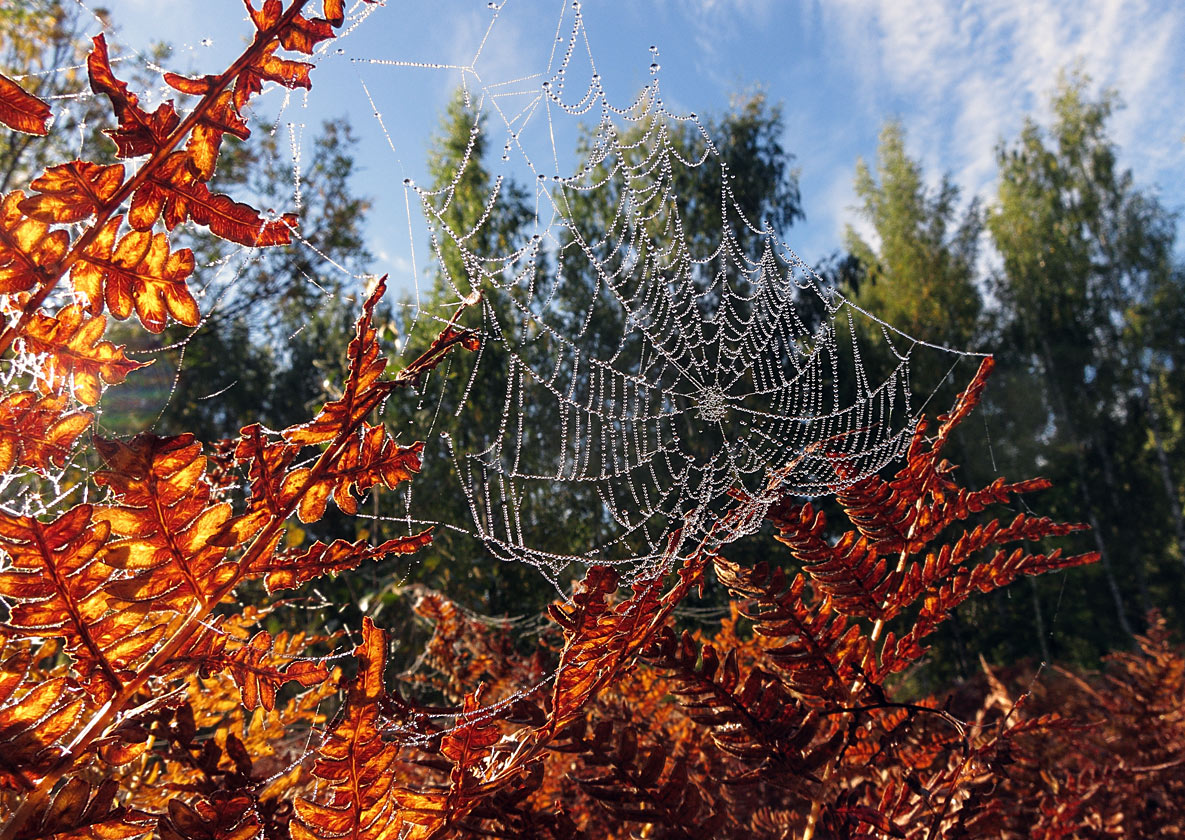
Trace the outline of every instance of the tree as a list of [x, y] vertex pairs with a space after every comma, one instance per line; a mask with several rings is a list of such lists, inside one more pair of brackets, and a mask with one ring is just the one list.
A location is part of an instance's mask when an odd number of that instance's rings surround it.
[[[980, 234], [983, 229], [983, 216], [975, 199], [959, 218], [959, 190], [948, 173], [934, 190], [926, 186], [921, 165], [907, 155], [904, 129], [900, 123], [890, 122], [882, 128], [874, 170], [863, 161], [858, 161], [854, 184], [861, 214], [875, 232], [875, 244], [867, 242], [851, 225], [845, 231], [845, 243], [849, 253], [859, 261], [863, 272], [852, 294], [859, 305], [911, 337], [958, 349], [972, 349], [980, 338], [982, 301], [976, 278]], [[911, 370], [916, 393], [930, 393], [947, 377], [949, 362], [932, 363], [932, 357], [920, 349]]]
[[[987, 348], [978, 262], [985, 217], [976, 198], [960, 209], [960, 191], [948, 172], [933, 186], [929, 186], [921, 163], [908, 155], [905, 126], [892, 120], [883, 126], [874, 163], [857, 162], [854, 183], [860, 217], [870, 226], [872, 236], [867, 238], [849, 224], [844, 233], [849, 262], [839, 278], [840, 288], [862, 308], [908, 336], [961, 351]], [[909, 354], [910, 390], [923, 399], [946, 401], [959, 389], [968, 366], [926, 347], [900, 339], [888, 346], [879, 323], [862, 321], [857, 327], [865, 366], [871, 369], [870, 378], [878, 382], [900, 364], [897, 354]], [[943, 666], [967, 676], [975, 669], [971, 650], [977, 641], [990, 639], [1002, 630], [978, 600], [962, 608], [938, 638], [936, 658]], [[963, 473], [983, 482], [996, 478], [982, 443], [983, 435], [957, 431], [949, 446]], [[1029, 634], [1016, 645], [1027, 653], [1036, 634]], [[998, 372], [996, 378], [1010, 380], [1008, 372]], [[980, 410], [992, 412], [991, 398]]]
[[[508, 292], [493, 293], [493, 286], [507, 283], [505, 256], [529, 244], [534, 215], [523, 188], [512, 181], [495, 178], [486, 165], [489, 139], [466, 93], [457, 91], [443, 116], [440, 133], [432, 144], [428, 162], [432, 181], [425, 195], [435, 260], [431, 284], [416, 308], [407, 300], [400, 326], [403, 359], [415, 359], [427, 350], [445, 322], [463, 306], [457, 325], [486, 335], [479, 353], [451, 358], [425, 381], [419, 401], [390, 407], [385, 420], [400, 433], [425, 440], [423, 466], [407, 505], [439, 522], [431, 548], [416, 557], [416, 578], [446, 590], [462, 601], [492, 613], [519, 612], [533, 605], [541, 609], [555, 590], [524, 564], [499, 564], [481, 542], [464, 531], [472, 526], [471, 495], [479, 490], [454, 458], [454, 453], [485, 453], [495, 444], [506, 397], [510, 349], [522, 342]], [[397, 516], [409, 508], [400, 502], [392, 515]], [[535, 529], [555, 534], [555, 530], [539, 523]]]
[[[992, 289], [1002, 306], [1001, 340], [1014, 364], [1037, 372], [1045, 399], [1029, 398], [1046, 429], [1051, 475], [1064, 486], [1060, 510], [1079, 509], [1088, 517], [1103, 561], [1100, 567], [1115, 626], [1102, 625], [1095, 643], [1103, 647], [1131, 638], [1134, 617], [1156, 601], [1181, 603], [1179, 583], [1161, 566], [1172, 541], [1165, 526], [1180, 509], [1172, 472], [1181, 466], [1170, 461], [1156, 430], [1173, 399], [1160, 385], [1173, 364], [1174, 340], [1150, 325], [1157, 318], [1180, 320], [1181, 271], [1173, 259], [1174, 224], [1154, 196], [1137, 188], [1130, 172], [1122, 169], [1105, 127], [1116, 103], [1113, 93], [1090, 99], [1084, 76], [1063, 78], [1052, 100], [1053, 122], [1047, 130], [1029, 119], [1017, 140], [999, 148], [1000, 186], [987, 224], [1003, 262]], [[1105, 605], [1089, 597], [1082, 606], [1100, 615]]]

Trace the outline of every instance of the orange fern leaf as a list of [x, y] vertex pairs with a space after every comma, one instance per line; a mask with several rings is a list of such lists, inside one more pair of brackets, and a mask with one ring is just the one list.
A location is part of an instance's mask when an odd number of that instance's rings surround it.
[[96, 509], [96, 518], [106, 522], [121, 538], [110, 543], [104, 556], [107, 564], [129, 571], [129, 577], [109, 583], [107, 590], [123, 599], [183, 611], [195, 603], [206, 607], [213, 596], [238, 575], [238, 564], [227, 559], [228, 547], [212, 540], [231, 516], [230, 504], [211, 504], [209, 485], [202, 479], [206, 461], [192, 435], [164, 438], [142, 433], [128, 443], [96, 439], [96, 447], [109, 468], [94, 475], [97, 482], [111, 488], [119, 504]]
[[52, 466], [60, 468], [64, 466], [78, 439], [91, 425], [94, 416], [84, 411], [70, 411], [67, 397], [54, 395], [40, 397], [31, 391], [17, 391], [0, 400], [0, 472], [8, 472], [21, 466], [44, 472]]
[[[285, 49], [311, 55], [316, 44], [333, 37], [333, 26], [340, 24], [340, 20], [334, 23], [324, 19], [308, 19], [298, 14], [280, 31], [280, 42]], [[265, 0], [261, 8], [256, 10], [250, 0], [247, 0], [248, 11], [258, 31], [266, 31], [277, 25], [280, 21], [282, 14], [282, 6], [280, 0]]]
[[284, 439], [290, 443], [304, 445], [323, 443], [332, 440], [344, 430], [354, 427], [373, 409], [387, 392], [382, 386], [380, 378], [387, 365], [377, 339], [377, 332], [373, 324], [375, 310], [386, 289], [385, 274], [364, 304], [363, 311], [355, 325], [355, 335], [347, 347], [348, 370], [341, 398], [328, 402], [311, 422], [284, 430]]
[[501, 732], [495, 715], [481, 709], [480, 702], [485, 692], [485, 685], [479, 685], [475, 690], [464, 697], [457, 725], [448, 731], [442, 739], [440, 753], [452, 763], [451, 779], [454, 792], [479, 785], [482, 766], [489, 753], [489, 748], [500, 740]]
[[223, 194], [212, 194], [208, 187], [196, 177], [189, 165], [189, 156], [184, 152], [175, 152], [161, 165], [152, 171], [151, 175], [134, 193], [128, 213], [128, 222], [136, 230], [148, 231], [158, 218], [163, 218], [166, 228], [170, 230], [190, 219], [200, 225], [208, 227], [213, 234], [227, 240], [254, 247], [288, 244], [291, 240], [290, 233], [297, 225], [296, 214], [285, 214], [279, 219], [269, 221], [262, 218], [258, 211]]
[[272, 42], [260, 52], [253, 62], [241, 71], [235, 81], [234, 94], [234, 102], [236, 109], [241, 110], [250, 97], [261, 91], [264, 82], [272, 81], [290, 89], [302, 88], [307, 89], [311, 88], [310, 72], [314, 66], [310, 63], [281, 58], [275, 55], [280, 45]]
[[376, 546], [362, 540], [352, 543], [339, 539], [328, 545], [319, 540], [304, 551], [279, 553], [264, 558], [247, 571], [252, 576], [262, 576], [269, 592], [293, 588], [328, 573], [352, 569], [369, 559], [379, 560], [391, 554], [405, 554], [417, 552], [431, 543], [431, 529], [416, 534], [389, 540]]
[[296, 818], [291, 825], [292, 840], [328, 840], [348, 835], [358, 840], [394, 840], [402, 835], [403, 826], [395, 817], [396, 802], [392, 794], [396, 776], [390, 770], [399, 753], [399, 743], [389, 743], [384, 739], [379, 716], [384, 695], [383, 674], [386, 661], [385, 636], [368, 617], [363, 620], [362, 640], [355, 652], [360, 668], [357, 678], [349, 685], [346, 703], [340, 722], [322, 739], [312, 773], [326, 784], [324, 804], [303, 797], [296, 802]]
[[126, 670], [160, 639], [165, 629], [159, 625], [143, 628], [145, 610], [113, 610], [103, 589], [112, 576], [112, 568], [97, 558], [108, 542], [110, 528], [107, 522], [93, 520], [93, 506], [84, 504], [76, 507], [52, 522], [44, 523], [32, 517], [16, 517], [0, 514], [0, 546], [10, 558], [10, 568], [0, 574], [0, 595], [12, 603], [9, 625], [33, 633], [64, 638], [79, 678], [91, 693], [104, 696], [122, 685]]
[[69, 237], [65, 230], [51, 230], [45, 222], [26, 216], [20, 207], [26, 199], [23, 191], [17, 190], [5, 196], [0, 206], [0, 293], [9, 294], [30, 290], [54, 278], [56, 269], [68, 249]]
[[[214, 174], [223, 136], [228, 133], [242, 140], [248, 139], [250, 135], [249, 127], [234, 106], [231, 91], [223, 90], [217, 95], [194, 127], [186, 145], [189, 166], [200, 181], [207, 181]], [[191, 95], [206, 96], [215, 90], [217, 78], [210, 76], [194, 79], [167, 72], [164, 76], [165, 82], [178, 91]]]
[[18, 208], [31, 218], [42, 222], [63, 224], [78, 222], [93, 215], [112, 198], [123, 184], [124, 168], [122, 163], [108, 166], [80, 160], [47, 168], [43, 174], [31, 182], [30, 186], [36, 193], [23, 200]]
[[344, 5], [343, 0], [323, 0], [323, 13], [332, 26], [340, 26], [344, 19]]
[[14, 80], [0, 74], [0, 122], [15, 130], [23, 133], [44, 136], [49, 133], [49, 124], [52, 114], [49, 106], [42, 100], [26, 91]]
[[71, 277], [75, 290], [88, 299], [91, 313], [99, 312], [104, 301], [109, 312], [118, 319], [126, 319], [134, 310], [145, 328], [157, 334], [163, 330], [169, 317], [187, 326], [196, 326], [200, 320], [200, 310], [185, 282], [195, 266], [192, 251], [186, 248], [170, 252], [166, 234], [132, 230], [116, 242], [123, 216], [115, 216], [107, 222], [79, 257], [72, 270]]
[[19, 691], [22, 681], [16, 681], [7, 697], [0, 697], [0, 788], [19, 790], [32, 788], [54, 764], [58, 756], [57, 746], [73, 728], [85, 704], [84, 700], [66, 677], [56, 677], [46, 680], [39, 680], [24, 691]]
[[[618, 604], [610, 605], [607, 599], [618, 587], [618, 574], [611, 569], [601, 566], [591, 567], [569, 607], [551, 606], [548, 612], [564, 632], [565, 644], [554, 680], [550, 732], [558, 731], [573, 721], [589, 701], [608, 683], [617, 678], [662, 627], [676, 604], [701, 580], [707, 557], [698, 551], [685, 561], [679, 572], [679, 580], [669, 591], [663, 592], [663, 575], [658, 575], [634, 583], [634, 595]], [[673, 547], [681, 537], [676, 534], [671, 541]]]
[[37, 311], [31, 318], [19, 340], [28, 353], [45, 356], [39, 373], [38, 386], [43, 393], [58, 393], [69, 386], [78, 400], [87, 405], [96, 405], [101, 394], [101, 383], [118, 384], [131, 372], [151, 364], [126, 359], [123, 348], [101, 339], [106, 325], [105, 316], [86, 317], [81, 304], [71, 304], [52, 316]]
[[306, 523], [317, 521], [324, 516], [328, 500], [331, 496], [339, 509], [348, 514], [357, 513], [357, 502], [352, 491], [362, 492], [381, 483], [391, 489], [420, 471], [423, 443], [419, 442], [407, 447], [400, 446], [388, 437], [383, 427], [363, 424], [362, 429], [350, 437], [333, 465], [314, 476], [313, 471], [307, 468], [296, 469], [286, 475], [280, 489], [281, 498], [293, 498], [300, 493], [298, 513], [301, 520]]
[[197, 666], [201, 675], [205, 677], [223, 670], [229, 672], [239, 689], [243, 705], [248, 711], [261, 707], [269, 711], [274, 710], [277, 691], [291, 681], [308, 688], [329, 678], [329, 670], [322, 662], [296, 658], [281, 660], [275, 654], [276, 641], [268, 631], [259, 631], [245, 644], [233, 640], [225, 633], [218, 630], [210, 630], [196, 638], [193, 643], [172, 660]]

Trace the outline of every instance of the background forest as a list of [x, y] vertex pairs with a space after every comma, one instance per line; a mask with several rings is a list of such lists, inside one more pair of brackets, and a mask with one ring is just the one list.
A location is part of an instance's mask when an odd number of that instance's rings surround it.
[[[953, 458], [972, 485], [1036, 470], [1054, 481], [1042, 504], [1052, 516], [1089, 521], [1098, 566], [1033, 582], [1027, 595], [1002, 592], [960, 608], [938, 655], [946, 669], [967, 676], [979, 650], [992, 661], [1093, 661], [1108, 650], [1128, 646], [1153, 607], [1179, 628], [1185, 599], [1185, 459], [1179, 367], [1185, 339], [1185, 285], [1174, 212], [1159, 203], [1155, 184], [1136, 184], [1107, 131], [1119, 94], [1097, 90], [1085, 76], [1067, 75], [1050, 88], [1053, 123], [1027, 122], [1020, 136], [1000, 141], [997, 195], [987, 202], [967, 201], [948, 175], [937, 182], [909, 153], [907, 127], [886, 123], [875, 160], [853, 162], [860, 219], [819, 272], [847, 295], [905, 333], [956, 348], [990, 349], [998, 363], [980, 429], [959, 433]], [[301, 233], [311, 246], [268, 249], [244, 271], [195, 332], [172, 326], [158, 339], [164, 358], [103, 405], [112, 432], [192, 430], [202, 440], [230, 438], [251, 419], [277, 429], [294, 422], [335, 388], [357, 294], [325, 260], [364, 275], [372, 259], [364, 245], [369, 197], [354, 193], [354, 136], [347, 122], [321, 125], [302, 164]], [[749, 93], [707, 124], [740, 188], [737, 194], [751, 218], [767, 218], [793, 242], [793, 224], [809, 212], [798, 192], [801, 162], [784, 146], [783, 108], [760, 93]], [[522, 615], [523, 597], [543, 608], [549, 588], [521, 567], [483, 563], [481, 544], [457, 545], [440, 538], [426, 556], [415, 559], [413, 581], [448, 592], [488, 615]], [[484, 162], [491, 152], [477, 117], [459, 95], [441, 120], [430, 158], [437, 191], [447, 187], [464, 159], [469, 162], [438, 222], [463, 232], [484, 218], [494, 176]], [[81, 62], [86, 50], [77, 9], [52, 3], [6, 10], [3, 73]], [[258, 131], [251, 142], [228, 148], [216, 179], [226, 190], [254, 195], [264, 205], [283, 206], [290, 179], [276, 135]], [[473, 250], [494, 256], [529, 238], [533, 215], [524, 187], [508, 187]], [[29, 180], [63, 150], [11, 132], [0, 150], [4, 189]], [[505, 381], [483, 373], [468, 394], [477, 421], [436, 428], [461, 437], [486, 434], [503, 401]], [[336, 598], [356, 605], [396, 591], [412, 566], [355, 575]], [[714, 172], [689, 168], [680, 192], [707, 211], [695, 215], [706, 248], [720, 220], [713, 217]], [[456, 295], [447, 278], [465, 275], [456, 248], [445, 237], [426, 287], [442, 302]], [[416, 491], [458, 506], [452, 521], [466, 516], [463, 497], [447, 492], [447, 458], [429, 459]], [[915, 369], [914, 391], [925, 394], [946, 383], [933, 400], [940, 406], [964, 383], [967, 369]], [[398, 306], [390, 313], [392, 335], [406, 335], [402, 356], [413, 359], [434, 334], [430, 322], [399, 323]], [[593, 225], [611, 211], [612, 196], [600, 191], [572, 208], [579, 224]], [[182, 233], [200, 264], [216, 264], [226, 247], [214, 237]], [[85, 79], [54, 73], [43, 77], [49, 97], [76, 92]], [[578, 553], [588, 534], [567, 532], [553, 548]], [[596, 279], [570, 263], [571, 287], [591, 289]], [[689, 125], [676, 129], [676, 142], [692, 150], [697, 131]], [[389, 419], [393, 429], [425, 418], [397, 415]], [[619, 324], [593, 324], [610, 341]], [[466, 381], [471, 371], [460, 365], [448, 375]], [[123, 338], [147, 352], [144, 335]], [[574, 318], [587, 301], [571, 301]], [[556, 500], [553, 511], [580, 500]]]
[[[1052, 484], [1028, 502], [1013, 494], [1000, 516], [1049, 516], [1029, 540], [1047, 559], [951, 604], [934, 623], [924, 668], [899, 668], [902, 704], [944, 693], [960, 714], [975, 705], [958, 691], [987, 679], [1001, 710], [1014, 685], [1001, 682], [1055, 663], [1067, 685], [1110, 655], [1166, 659], [1185, 625], [1185, 282], [1175, 209], [1162, 206], [1155, 185], [1135, 182], [1109, 129], [1122, 92], [1100, 90], [1081, 73], [1069, 71], [1050, 85], [1051, 120], [1033, 121], [999, 143], [995, 195], [971, 201], [951, 176], [935, 178], [911, 155], [908, 125], [885, 123], [875, 158], [851, 162], [858, 217], [819, 272], [822, 282], [900, 330], [941, 346], [989, 351], [996, 361], [989, 388], [966, 392], [975, 364], [920, 356], [909, 384], [937, 413], [957, 405], [926, 467], [967, 487], [986, 487], [1002, 477], [1044, 476]], [[299, 242], [260, 249], [228, 285], [203, 288], [200, 324], [175, 318], [148, 333], [112, 319], [104, 336], [137, 360], [155, 360], [102, 398], [94, 431], [124, 441], [146, 429], [162, 437], [191, 433], [228, 457], [245, 426], [291, 430], [356, 387], [362, 309], [394, 370], [439, 353], [443, 322], [413, 318], [407, 301], [378, 303], [371, 286], [347, 280], [373, 271], [366, 235], [371, 197], [358, 192], [355, 129], [338, 119], [317, 127], [300, 162]], [[529, 565], [498, 562], [471, 534], [439, 527], [428, 544], [305, 586], [260, 617], [271, 636], [300, 639], [365, 626], [351, 702], [382, 680], [384, 663], [417, 677], [428, 697], [476, 708], [482, 692], [457, 691], [467, 662], [475, 675], [499, 658], [507, 674], [544, 673], [547, 606], [583, 573], [573, 569], [547, 580]], [[526, 184], [497, 181], [483, 117], [460, 90], [444, 114], [430, 148], [429, 266], [421, 306], [442, 308], [464, 294], [465, 260], [497, 257], [532, 241], [536, 213]], [[787, 509], [699, 572], [715, 583], [694, 608], [676, 608], [639, 588], [632, 597], [672, 621], [633, 652], [681, 670], [682, 687], [658, 686], [650, 696], [697, 696], [687, 680], [712, 676], [722, 637], [759, 661], [755, 640], [786, 602], [773, 583], [809, 570], [824, 547], [796, 547], [791, 537], [807, 526]], [[0, 5], [0, 72], [48, 103], [70, 102], [47, 140], [13, 130], [0, 133], [0, 193], [22, 188], [82, 146], [96, 164], [116, 163], [115, 148], [99, 134], [109, 111], [106, 100], [85, 96], [87, 73], [48, 71], [87, 64], [89, 22], [64, 1]], [[445, 523], [470, 516], [447, 446], [477, 451], [492, 446], [507, 390], [506, 350], [491, 342], [481, 357], [457, 352], [417, 386], [415, 398], [393, 400], [365, 415], [405, 447], [431, 427], [412, 486]], [[806, 161], [784, 146], [785, 108], [761, 91], [747, 91], [701, 122], [731, 175], [732, 193], [747, 218], [766, 219], [788, 241], [807, 213], [798, 184]], [[262, 208], [290, 205], [293, 160], [262, 123], [245, 142], [225, 142], [210, 187]], [[397, 494], [362, 494], [359, 517], [334, 507], [286, 532], [286, 546], [404, 539]], [[597, 525], [567, 515], [600, 503], [589, 491], [573, 484], [522, 501], [532, 544], [560, 557], [598, 541]], [[556, 306], [571, 331], [608, 355], [632, 352], [617, 346], [620, 313], [598, 301], [602, 291], [593, 265], [566, 258], [555, 270], [566, 280]], [[721, 226], [719, 171], [690, 167], [674, 176], [691, 224], [681, 234], [709, 267]], [[650, 754], [617, 730], [572, 730], [557, 702], [547, 713], [574, 753], [614, 746], [591, 764], [630, 767], [671, 784], [657, 743]], [[901, 836], [862, 805], [853, 793], [824, 817], [812, 810], [807, 830], [842, 836], [855, 826]], [[197, 266], [217, 266], [236, 246], [206, 229], [180, 225], [170, 236], [173, 249], [190, 248]], [[610, 218], [621, 195], [612, 184], [569, 201], [573, 231], [593, 231]], [[834, 546], [859, 527], [852, 498], [813, 501], [832, 524], [819, 539]], [[559, 421], [543, 405], [526, 407], [528, 444], [554, 438]], [[694, 159], [705, 140], [690, 121], [665, 128], [674, 147]], [[436, 746], [456, 767], [491, 734], [474, 727], [464, 747], [437, 736]], [[880, 678], [854, 671], [834, 677], [848, 700], [893, 674], [888, 664]], [[882, 379], [897, 362], [869, 336], [869, 378]], [[179, 805], [161, 835], [199, 837]], [[250, 778], [250, 763], [222, 736], [223, 764]], [[590, 132], [572, 154], [609, 173]], [[381, 622], [400, 644], [377, 655], [370, 620]], [[482, 332], [483, 312], [474, 307], [446, 327]], [[841, 762], [793, 771], [826, 783]], [[638, 705], [636, 716], [668, 714], [626, 696], [597, 702]], [[617, 584], [585, 581], [586, 591], [610, 601]], [[622, 147], [641, 142], [648, 127], [622, 127]], [[508, 813], [521, 804], [499, 802], [499, 830], [512, 835]], [[599, 802], [612, 798], [587, 777], [577, 786]], [[483, 640], [460, 656], [458, 639], [470, 629]], [[733, 604], [742, 595], [761, 608], [741, 619]], [[333, 835], [298, 807], [311, 836]], [[761, 240], [740, 226], [732, 233], [748, 249]], [[181, 749], [184, 725], [160, 719]], [[333, 782], [331, 761], [323, 757], [313, 774]], [[620, 800], [610, 807], [622, 821], [637, 820]], [[803, 321], [818, 324], [826, 313], [804, 306]], [[543, 788], [560, 798], [564, 783], [547, 777]], [[1083, 522], [1081, 534], [1048, 523]], [[702, 717], [725, 714], [705, 699]], [[196, 805], [194, 820], [217, 821]], [[459, 250], [458, 231], [476, 231]], [[128, 76], [132, 88], [159, 84]], [[526, 758], [515, 773], [536, 772]], [[507, 331], [505, 346], [526, 340]]]

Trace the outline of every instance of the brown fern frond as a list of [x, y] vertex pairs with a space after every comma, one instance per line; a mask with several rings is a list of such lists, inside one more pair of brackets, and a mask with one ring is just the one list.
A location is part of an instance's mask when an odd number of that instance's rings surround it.
[[105, 840], [126, 840], [144, 835], [151, 831], [156, 821], [155, 815], [123, 806], [115, 800], [119, 789], [118, 781], [107, 779], [95, 786], [79, 778], [71, 778], [57, 792], [44, 810], [36, 814], [17, 836], [18, 840], [36, 840], [40, 838], [56, 838], [90, 837]]
[[82, 692], [71, 686], [67, 677], [60, 676], [28, 684], [23, 681], [7, 681], [16, 683], [0, 707], [0, 787], [24, 791], [32, 790], [51, 770], [58, 757], [60, 745], [73, 730], [86, 704]]
[[927, 593], [913, 626], [898, 638], [891, 632], [886, 634], [881, 651], [879, 665], [870, 666], [869, 672], [879, 678], [901, 671], [920, 658], [926, 650], [920, 642], [947, 620], [951, 611], [974, 594], [991, 592], [1010, 584], [1023, 575], [1033, 576], [1097, 562], [1098, 553], [1064, 556], [1059, 548], [1048, 554], [1027, 552], [1020, 547], [1011, 551], [998, 550], [991, 559], [972, 568], [958, 567], [951, 576], [935, 589]]
[[188, 165], [190, 159], [186, 152], [174, 152], [145, 179], [135, 192], [128, 210], [127, 221], [137, 231], [149, 231], [157, 219], [161, 219], [170, 231], [189, 220], [208, 228], [212, 234], [226, 240], [253, 247], [265, 247], [288, 244], [298, 221], [295, 214], [284, 214], [280, 219], [266, 220], [257, 210], [226, 195], [212, 193]]
[[367, 618], [363, 623], [362, 640], [355, 652], [360, 668], [357, 678], [349, 684], [345, 708], [340, 721], [321, 741], [312, 773], [326, 784], [325, 794], [316, 800], [301, 797], [296, 804], [296, 818], [291, 826], [293, 840], [328, 840], [348, 835], [359, 840], [386, 840], [403, 836], [403, 828], [395, 814], [401, 803], [393, 793], [396, 780], [390, 768], [398, 756], [399, 744], [385, 741], [380, 711], [384, 696], [383, 675], [386, 660], [385, 635]]
[[672, 689], [686, 715], [695, 723], [708, 729], [713, 741], [721, 750], [741, 762], [744, 776], [769, 778], [782, 790], [796, 789], [809, 795], [817, 783], [812, 774], [835, 752], [833, 739], [839, 730], [833, 721], [822, 717], [787, 690], [780, 679], [754, 665], [742, 678], [736, 647], [729, 650], [722, 659], [714, 644], [698, 645], [687, 631], [680, 638], [666, 627], [645, 654], [648, 660], [672, 673], [675, 683]]
[[260, 835], [261, 825], [252, 797], [244, 793], [220, 792], [209, 797], [204, 797], [188, 802], [175, 798], [169, 800], [167, 815], [161, 819], [158, 825], [159, 836], [164, 840], [252, 840]]
[[763, 652], [783, 676], [788, 686], [802, 697], [816, 703], [849, 705], [851, 688], [861, 677], [860, 668], [869, 650], [868, 640], [858, 625], [852, 624], [825, 598], [813, 604], [805, 597], [806, 577], [798, 574], [788, 585], [783, 570], [760, 563], [750, 570], [721, 558], [714, 560], [718, 580], [739, 597], [752, 602], [744, 614], [755, 623], [755, 631], [763, 637], [780, 640], [779, 645]]
[[116, 78], [111, 68], [105, 37], [101, 33], [93, 39], [94, 48], [88, 57], [87, 66], [91, 88], [94, 93], [107, 96], [111, 104], [118, 126], [104, 131], [115, 143], [117, 157], [128, 158], [157, 153], [167, 146], [172, 131], [180, 124], [181, 120], [171, 102], [162, 102], [151, 114], [140, 108], [138, 96], [130, 91], [125, 83]]
[[356, 568], [365, 560], [380, 560], [390, 555], [415, 553], [431, 543], [431, 528], [414, 535], [393, 538], [377, 545], [372, 545], [364, 540], [349, 542], [339, 539], [327, 545], [319, 540], [304, 550], [279, 551], [265, 556], [246, 571], [248, 577], [263, 577], [266, 588], [271, 593], [285, 589], [295, 588], [308, 581], [327, 574]]
[[777, 539], [790, 547], [792, 556], [802, 564], [819, 592], [829, 597], [834, 609], [846, 615], [882, 619], [890, 605], [896, 581], [882, 546], [857, 531], [845, 532], [835, 543], [826, 538], [827, 519], [823, 511], [816, 511], [809, 502], [798, 507], [785, 500], [771, 507], [767, 515], [777, 532]]
[[[604, 685], [618, 677], [663, 626], [674, 607], [692, 587], [700, 583], [707, 556], [698, 551], [679, 569], [679, 582], [668, 591], [663, 591], [663, 576], [658, 574], [635, 583], [633, 596], [612, 606], [607, 599], [617, 590], [619, 578], [616, 572], [605, 566], [592, 566], [573, 597], [570, 606], [551, 605], [548, 612], [564, 633], [564, 643], [555, 677], [551, 699], [549, 731], [559, 731], [577, 718], [584, 707]], [[672, 545], [680, 539], [675, 535]]]
[[332, 463], [315, 476], [311, 468], [298, 468], [286, 474], [280, 488], [280, 498], [291, 498], [300, 493], [298, 515], [303, 523], [316, 522], [323, 517], [330, 496], [339, 509], [348, 514], [357, 513], [357, 500], [352, 493], [365, 491], [379, 484], [392, 489], [418, 472], [423, 444], [418, 442], [410, 446], [400, 446], [389, 438], [383, 426], [373, 426], [363, 423], [361, 429], [347, 438]]
[[629, 723], [604, 720], [591, 732], [579, 738], [577, 745], [587, 764], [604, 769], [591, 776], [586, 774], [575, 777], [582, 792], [608, 811], [618, 823], [635, 823], [650, 826], [649, 830], [665, 837], [692, 838], [714, 838], [729, 819], [727, 806], [691, 777], [690, 767], [696, 756], [672, 754], [671, 746], [663, 741], [661, 732], [644, 737]]
[[413, 664], [400, 675], [401, 680], [414, 684], [429, 687], [451, 701], [460, 702], [471, 687], [481, 683], [487, 686], [488, 694], [498, 698], [515, 693], [523, 676], [523, 665], [508, 634], [491, 627], [466, 612], [455, 603], [438, 593], [422, 588], [414, 602], [413, 609], [415, 614], [428, 621], [432, 628], [432, 635]]

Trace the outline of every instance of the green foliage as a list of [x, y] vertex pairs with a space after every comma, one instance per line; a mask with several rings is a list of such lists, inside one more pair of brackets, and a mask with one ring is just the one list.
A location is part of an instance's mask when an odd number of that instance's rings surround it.
[[[977, 202], [973, 200], [960, 219], [959, 208], [960, 191], [947, 174], [935, 189], [927, 188], [920, 164], [908, 156], [905, 146], [905, 128], [892, 121], [882, 129], [874, 171], [863, 160], [856, 163], [855, 188], [863, 218], [871, 225], [877, 244], [869, 244], [849, 225], [845, 235], [847, 249], [863, 266], [863, 275], [854, 293], [857, 303], [904, 333], [932, 343], [963, 349], [973, 349], [979, 336], [982, 299], [975, 279], [983, 219]], [[947, 372], [933, 368], [921, 352], [912, 370], [916, 392], [929, 394]]]
[[[1172, 415], [1175, 386], [1169, 384], [1179, 337], [1172, 334], [1181, 323], [1182, 268], [1174, 257], [1175, 221], [1153, 195], [1136, 187], [1131, 172], [1122, 168], [1106, 127], [1117, 101], [1111, 92], [1092, 100], [1083, 76], [1063, 77], [1052, 101], [1053, 123], [1045, 129], [1028, 120], [1016, 142], [1001, 147], [999, 193], [987, 223], [1003, 263], [991, 290], [1000, 301], [999, 340], [1007, 366], [1030, 371], [1041, 388], [1030, 397], [1031, 410], [1045, 431], [1040, 443], [1049, 460], [1048, 472], [1062, 488], [1056, 509], [1089, 516], [1104, 563], [1080, 598], [1067, 599], [1099, 652], [1129, 639], [1138, 616], [1157, 603], [1177, 615], [1182, 583], [1178, 568], [1167, 565], [1180, 546], [1174, 545], [1173, 530], [1180, 532], [1180, 450], [1168, 451], [1163, 430]], [[1090, 622], [1086, 616], [1111, 615], [1111, 620]]]

